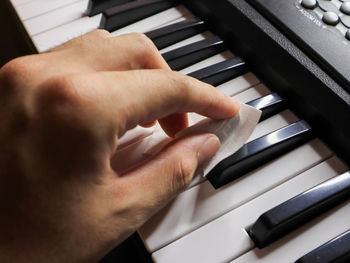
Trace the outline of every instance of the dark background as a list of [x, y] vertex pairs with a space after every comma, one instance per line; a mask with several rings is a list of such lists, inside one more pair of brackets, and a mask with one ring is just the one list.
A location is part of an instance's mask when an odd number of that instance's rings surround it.
[[0, 0], [0, 67], [10, 60], [16, 57], [21, 56], [28, 54], [35, 53], [35, 50], [32, 44], [30, 44], [29, 39], [26, 34], [14, 11], [10, 6], [7, 0]]

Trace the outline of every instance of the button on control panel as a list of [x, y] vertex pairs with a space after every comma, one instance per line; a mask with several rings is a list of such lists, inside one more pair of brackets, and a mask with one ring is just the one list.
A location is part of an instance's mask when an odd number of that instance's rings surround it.
[[334, 29], [346, 39], [350, 41], [350, 0], [297, 0], [297, 7], [302, 8], [319, 18], [323, 22], [325, 26], [334, 27]]

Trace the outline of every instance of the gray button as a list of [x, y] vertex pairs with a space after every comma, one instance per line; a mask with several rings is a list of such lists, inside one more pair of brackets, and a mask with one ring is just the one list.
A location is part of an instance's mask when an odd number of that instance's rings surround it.
[[345, 2], [341, 4], [340, 11], [344, 13], [345, 14], [350, 15], [350, 2]]
[[301, 3], [302, 6], [308, 9], [313, 9], [315, 8], [317, 4], [316, 0], [302, 0]]
[[350, 30], [347, 30], [346, 35], [345, 33], [345, 37], [349, 40], [350, 40]]
[[339, 18], [337, 14], [333, 12], [329, 12], [331, 11], [324, 13], [323, 17], [322, 18], [323, 22], [325, 22], [325, 23], [330, 25], [334, 25], [338, 24], [339, 20]]

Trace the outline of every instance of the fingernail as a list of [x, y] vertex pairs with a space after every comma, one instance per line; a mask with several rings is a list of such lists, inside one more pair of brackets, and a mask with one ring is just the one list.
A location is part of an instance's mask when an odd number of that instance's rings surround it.
[[200, 165], [212, 158], [219, 149], [221, 145], [221, 144], [217, 136], [213, 134], [208, 134], [210, 135], [207, 135], [203, 142], [202, 146], [199, 148], [198, 155], [198, 165]]

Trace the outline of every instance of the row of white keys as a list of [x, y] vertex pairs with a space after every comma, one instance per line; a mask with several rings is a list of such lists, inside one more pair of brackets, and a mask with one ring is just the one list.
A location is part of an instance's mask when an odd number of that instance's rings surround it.
[[36, 35], [57, 27], [75, 20], [85, 17], [86, 4], [86, 0], [80, 0], [70, 5], [58, 9], [24, 21], [24, 24], [26, 28], [28, 33], [32, 36]]
[[[32, 1], [16, 7], [17, 12], [22, 21], [44, 14], [53, 10], [58, 9], [65, 6], [68, 6], [73, 3], [79, 1], [77, 0], [35, 0], [37, 1]], [[84, 0], [85, 4], [85, 10], [86, 10], [88, 3], [89, 0]]]
[[[217, 190], [215, 190], [207, 180], [202, 183], [193, 187], [179, 195], [175, 200], [146, 223], [139, 231], [140, 235], [149, 251], [152, 252], [164, 246], [185, 235], [231, 210], [236, 208], [254, 198], [282, 183], [328, 158], [332, 153], [323, 143], [318, 140], [313, 140], [249, 173], [237, 180]], [[252, 137], [261, 136], [260, 131], [265, 131], [272, 130], [283, 127], [297, 120], [296, 116], [287, 110], [268, 119], [258, 124]]]
[[[213, 263], [220, 262], [227, 262], [240, 256], [254, 248], [254, 244], [249, 237], [246, 230], [263, 213], [275, 206], [322, 182], [347, 170], [347, 168], [338, 158], [333, 156], [329, 159], [298, 175], [290, 180], [248, 202], [236, 209], [224, 215], [155, 252], [152, 256], [156, 263], [189, 262]], [[279, 257], [272, 260], [268, 256], [266, 262], [292, 262], [293, 260], [286, 258], [287, 255], [295, 258], [299, 254], [287, 249]], [[257, 256], [252, 256], [250, 251], [247, 256], [241, 257], [239, 262], [259, 262], [264, 259]], [[312, 143], [315, 148], [321, 142], [315, 139]], [[299, 247], [305, 246], [307, 242], [300, 242]], [[279, 247], [287, 245], [281, 240]], [[268, 248], [263, 250], [271, 252], [273, 249]], [[312, 236], [316, 241], [318, 234]], [[334, 236], [339, 232], [332, 231]], [[308, 158], [306, 151], [303, 156]], [[292, 236], [297, 235], [294, 232]]]
[[[55, 28], [36, 35], [32, 37], [33, 41], [37, 48], [38, 52], [44, 52], [48, 50], [69, 40], [82, 35], [95, 29], [99, 28], [100, 23], [102, 15], [103, 14], [99, 14], [92, 17], [85, 16], [83, 17]], [[118, 35], [123, 33], [136, 32], [146, 32], [158, 27], [168, 22], [176, 20], [184, 16], [184, 14], [189, 14], [186, 8], [182, 6], [178, 6], [159, 13], [155, 15], [139, 21], [135, 23], [137, 25], [130, 25], [115, 32], [112, 32], [112, 35]]]

